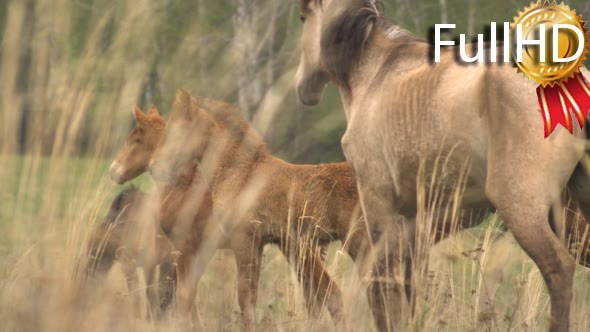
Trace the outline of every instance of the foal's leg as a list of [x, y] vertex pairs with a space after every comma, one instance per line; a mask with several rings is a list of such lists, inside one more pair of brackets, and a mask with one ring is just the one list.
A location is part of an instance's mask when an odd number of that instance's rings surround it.
[[159, 275], [158, 264], [151, 264], [143, 266], [146, 279], [146, 295], [148, 303], [146, 308], [148, 317], [150, 316], [155, 319], [160, 318], [162, 311], [161, 313], [159, 302], [159, 286], [158, 282], [160, 277]]
[[[177, 260], [177, 273], [176, 302], [177, 312], [181, 318], [192, 322], [192, 314], [199, 281], [203, 274], [208, 263], [213, 256], [216, 248], [201, 248], [197, 251], [191, 250], [183, 250]], [[197, 315], [198, 324], [201, 324], [199, 315]]]
[[157, 305], [160, 312], [162, 314], [166, 313], [173, 302], [177, 286], [177, 281], [176, 260], [172, 254], [170, 255], [173, 258], [167, 258], [160, 261], [159, 268], [158, 293], [157, 296], [158, 301]]
[[256, 315], [256, 306], [258, 290], [258, 285], [260, 273], [263, 247], [258, 239], [253, 239], [248, 236], [245, 235], [232, 238], [232, 246], [236, 260], [238, 276], [238, 300], [242, 313], [245, 331], [255, 331], [257, 322]]
[[[579, 158], [579, 151], [576, 151], [572, 136], [558, 129], [555, 136], [543, 141], [541, 131], [520, 128], [511, 133], [499, 132], [495, 134], [488, 152], [488, 170], [486, 186], [486, 194], [495, 206], [499, 214], [520, 245], [537, 265], [546, 283], [551, 299], [551, 314], [550, 331], [567, 331], [569, 327], [569, 320], [575, 262], [550, 228], [548, 216], [552, 203], [558, 200], [567, 181]], [[529, 135], [532, 130], [534, 136]]]
[[174, 298], [174, 294], [176, 290], [176, 283], [177, 281], [175, 264], [171, 253], [168, 257], [161, 257], [159, 261], [149, 266], [143, 267], [146, 273], [147, 293], [149, 308], [149, 312], [153, 314], [156, 319], [162, 318], [163, 314], [167, 311]]
[[143, 267], [140, 261], [138, 265], [138, 257], [137, 253], [124, 247], [119, 247], [116, 252], [117, 262], [119, 263], [124, 276], [134, 309], [140, 317], [144, 318], [146, 313], [146, 308], [142, 305], [140, 300], [138, 299], [137, 292], [140, 286], [138, 270], [143, 270]]
[[321, 258], [320, 247], [316, 245], [309, 246], [305, 243], [296, 243], [297, 249], [294, 249], [295, 253], [295, 257], [291, 259], [291, 265], [295, 267], [296, 273], [300, 282], [303, 286], [304, 294], [308, 307], [309, 312], [317, 318], [324, 304], [326, 304], [334, 322], [339, 322], [342, 317], [342, 312], [343, 302], [341, 292], [339, 288], [326, 270]]

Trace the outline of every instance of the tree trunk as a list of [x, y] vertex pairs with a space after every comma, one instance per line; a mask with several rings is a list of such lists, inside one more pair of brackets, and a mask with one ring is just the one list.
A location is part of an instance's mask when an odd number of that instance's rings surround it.
[[468, 0], [468, 4], [467, 23], [467, 36], [470, 38], [474, 38], [476, 17], [476, 6], [474, 2], [474, 0]]
[[445, 24], [448, 23], [448, 15], [447, 4], [447, 0], [439, 0], [440, 7], [441, 23], [441, 24]]
[[238, 85], [238, 103], [243, 113], [245, 113], [248, 120], [252, 120], [254, 115], [256, 106], [262, 97], [261, 88], [261, 83], [257, 74], [258, 68], [258, 55], [256, 51], [256, 40], [257, 36], [255, 26], [255, 21], [253, 15], [258, 8], [256, 4], [246, 0], [238, 0], [236, 14], [234, 18], [235, 40], [237, 52], [237, 56], [241, 59], [237, 81]]

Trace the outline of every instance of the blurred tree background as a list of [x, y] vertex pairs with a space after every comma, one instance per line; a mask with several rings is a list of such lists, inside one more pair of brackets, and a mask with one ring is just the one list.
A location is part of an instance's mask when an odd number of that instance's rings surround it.
[[[293, 87], [294, 75], [299, 58], [298, 39], [301, 24], [294, 0], [157, 0], [118, 1], [110, 0], [0, 0], [0, 105], [2, 109], [0, 147], [7, 153], [39, 152], [66, 155], [83, 154], [110, 157], [119, 146], [133, 124], [130, 110], [135, 102], [145, 109], [153, 102], [167, 117], [176, 89], [183, 87], [195, 95], [217, 98], [236, 103], [267, 139], [272, 151], [292, 162], [312, 163], [342, 160], [340, 140], [346, 126], [337, 90], [331, 86], [320, 106], [309, 108], [298, 103]], [[432, 24], [449, 22], [457, 24], [456, 34], [467, 33], [470, 37], [482, 32], [490, 21], [512, 21], [518, 10], [531, 2], [518, 0], [477, 1], [473, 0], [385, 0], [381, 2], [387, 20], [425, 38]], [[590, 1], [572, 0], [567, 2], [590, 20]]]

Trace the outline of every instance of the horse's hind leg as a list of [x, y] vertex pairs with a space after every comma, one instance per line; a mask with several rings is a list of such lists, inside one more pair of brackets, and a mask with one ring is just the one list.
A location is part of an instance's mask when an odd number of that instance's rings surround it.
[[552, 331], [567, 331], [569, 324], [569, 316], [574, 267], [573, 260], [557, 238], [549, 226], [547, 218], [549, 210], [549, 203], [544, 204], [523, 206], [527, 202], [520, 202], [513, 197], [515, 203], [508, 203], [496, 198], [492, 193], [491, 198], [497, 203], [498, 211], [519, 244], [537, 265], [546, 282], [551, 297]]
[[574, 148], [573, 137], [558, 131], [552, 141], [543, 141], [541, 130], [533, 132], [533, 136], [522, 135], [528, 131], [501, 132], [497, 133], [491, 143], [488, 154], [488, 169], [486, 185], [486, 193], [506, 225], [513, 234], [518, 243], [537, 265], [546, 283], [551, 298], [551, 314], [550, 331], [567, 331], [569, 327], [569, 320], [575, 262], [550, 228], [548, 217], [550, 206], [559, 198], [564, 187], [579, 158], [578, 152]]

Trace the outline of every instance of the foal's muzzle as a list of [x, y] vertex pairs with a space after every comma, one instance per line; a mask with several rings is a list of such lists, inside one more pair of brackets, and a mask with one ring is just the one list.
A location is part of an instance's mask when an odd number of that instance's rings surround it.
[[111, 165], [109, 169], [109, 173], [111, 180], [119, 184], [123, 184], [125, 182], [124, 175], [124, 170], [121, 164], [116, 161], [114, 161]]

